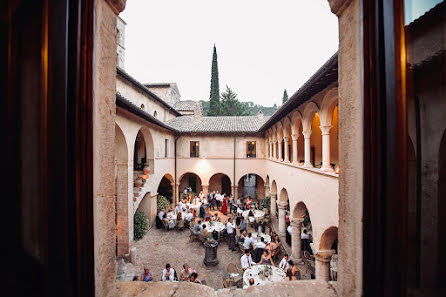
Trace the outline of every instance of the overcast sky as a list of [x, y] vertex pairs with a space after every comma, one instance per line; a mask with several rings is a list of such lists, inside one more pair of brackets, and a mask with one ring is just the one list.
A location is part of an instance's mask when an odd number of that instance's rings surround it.
[[330, 12], [328, 0], [148, 0], [128, 0], [126, 8], [120, 15], [126, 22], [126, 41], [125, 68], [127, 72], [143, 83], [170, 82], [177, 82], [183, 100], [208, 100], [210, 89], [212, 49], [215, 42], [217, 49], [221, 93], [228, 84], [242, 101], [250, 101], [267, 106], [280, 104], [284, 88], [291, 95], [321, 66], [338, 50], [338, 28], [336, 16]]

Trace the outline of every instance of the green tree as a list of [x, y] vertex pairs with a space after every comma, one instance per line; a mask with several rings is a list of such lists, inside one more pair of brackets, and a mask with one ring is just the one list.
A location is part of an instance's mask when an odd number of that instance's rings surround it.
[[289, 99], [288, 96], [286, 89], [285, 89], [283, 94], [282, 103], [283, 104]]
[[246, 108], [247, 104], [248, 103], [242, 103], [237, 99], [237, 95], [230, 87], [226, 86], [226, 91], [221, 94], [220, 111], [219, 115], [222, 116], [241, 116], [248, 115]]
[[217, 116], [219, 115], [220, 107], [220, 99], [219, 78], [218, 68], [217, 53], [216, 48], [214, 43], [213, 54], [212, 64], [211, 77], [210, 102], [210, 107], [208, 115], [211, 116]]

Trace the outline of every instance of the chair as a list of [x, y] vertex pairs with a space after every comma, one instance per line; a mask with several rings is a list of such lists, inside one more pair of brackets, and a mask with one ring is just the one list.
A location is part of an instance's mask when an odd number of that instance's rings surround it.
[[239, 248], [242, 252], [245, 250], [243, 243], [244, 242], [237, 241]]
[[231, 275], [233, 273], [240, 273], [237, 267], [234, 263], [229, 263], [227, 266], [226, 272], [227, 270], [228, 275]]
[[190, 229], [189, 241], [192, 242], [194, 240], [199, 240], [199, 236], [193, 233], [193, 231], [190, 227], [189, 231]]
[[183, 230], [185, 226], [185, 224], [184, 220], [178, 220], [177, 222], [177, 226], [176, 226], [178, 230]]
[[166, 229], [166, 232], [169, 228], [169, 223], [167, 218], [164, 218], [163, 221], [163, 227], [165, 231]]
[[226, 288], [237, 287], [235, 286], [234, 286], [232, 282], [229, 280], [228, 280], [224, 277], [222, 277], [223, 281], [223, 287]]

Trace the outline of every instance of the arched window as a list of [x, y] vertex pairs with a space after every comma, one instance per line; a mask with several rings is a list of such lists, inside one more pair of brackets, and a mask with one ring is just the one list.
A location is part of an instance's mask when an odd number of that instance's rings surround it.
[[141, 104], [140, 108], [143, 110], [145, 110], [145, 108], [144, 104]]
[[154, 117], [157, 118], [157, 111], [154, 111]]

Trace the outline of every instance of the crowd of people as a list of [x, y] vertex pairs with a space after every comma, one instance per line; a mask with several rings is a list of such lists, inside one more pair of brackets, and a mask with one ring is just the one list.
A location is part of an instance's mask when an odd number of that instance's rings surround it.
[[[161, 274], [160, 281], [180, 281], [197, 283], [201, 284], [201, 282], [198, 278], [198, 273], [187, 264], [185, 263], [179, 277], [178, 277], [177, 273], [174, 268], [172, 268], [170, 264], [166, 264], [166, 265]], [[135, 276], [133, 280], [136, 281], [151, 282], [156, 280], [153, 277], [152, 273], [146, 265], [144, 268], [144, 273], [140, 276]]]
[[[196, 195], [191, 193], [190, 189], [185, 188], [180, 200], [176, 205], [172, 204], [169, 209], [162, 209], [157, 215], [157, 226], [160, 228], [166, 224], [172, 229], [179, 225], [182, 220], [190, 229], [192, 234], [202, 238], [218, 240], [222, 238], [226, 238], [229, 250], [235, 251], [239, 248], [243, 253], [240, 259], [240, 266], [245, 270], [256, 264], [272, 265], [281, 269], [286, 273], [286, 280], [297, 280], [301, 278], [299, 268], [285, 255], [277, 264], [281, 244], [279, 236], [271, 230], [269, 224], [255, 218], [254, 213], [260, 207], [248, 196], [243, 202], [241, 198], [235, 200], [233, 196], [219, 193], [219, 191], [213, 191], [206, 195], [202, 191]], [[201, 283], [195, 270], [184, 264], [179, 279], [175, 270], [168, 263], [161, 276], [161, 281], [171, 281], [175, 280]], [[152, 273], [146, 268], [138, 280], [147, 282], [153, 280]], [[310, 237], [304, 229], [302, 234], [303, 248], [309, 248]], [[219, 231], [215, 228], [210, 229], [209, 226], [216, 226], [211, 222], [219, 222], [221, 227]], [[269, 216], [268, 209], [263, 209], [265, 217]], [[218, 213], [225, 215], [224, 220]], [[227, 222], [223, 223], [228, 215]], [[268, 237], [268, 242], [264, 239]], [[249, 283], [253, 284], [250, 279]]]

